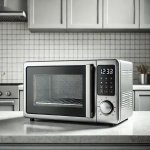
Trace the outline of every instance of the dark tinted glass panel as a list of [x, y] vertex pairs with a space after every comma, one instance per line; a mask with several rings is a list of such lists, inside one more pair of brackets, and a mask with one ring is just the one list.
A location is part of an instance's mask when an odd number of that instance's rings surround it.
[[97, 91], [98, 95], [114, 96], [115, 94], [115, 65], [98, 65], [97, 81], [98, 81], [97, 87]]
[[67, 107], [83, 107], [83, 75], [67, 75], [69, 74], [63, 75], [59, 75], [55, 74], [51, 75], [45, 74], [35, 74], [33, 78], [34, 90], [33, 88], [34, 96], [34, 103], [40, 105], [54, 105], [58, 107], [62, 107], [64, 105]]
[[86, 82], [85, 75], [86, 69], [85, 71], [85, 66], [58, 66], [56, 67], [28, 67], [27, 70], [27, 111], [28, 113], [47, 114], [57, 115], [76, 116], [85, 116], [85, 92]]

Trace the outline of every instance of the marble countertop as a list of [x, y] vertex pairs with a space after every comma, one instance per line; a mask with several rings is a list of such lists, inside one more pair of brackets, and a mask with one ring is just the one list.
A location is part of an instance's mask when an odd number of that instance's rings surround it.
[[133, 85], [133, 90], [150, 90], [150, 85]]
[[32, 122], [27, 118], [23, 118], [23, 112], [0, 112], [0, 144], [11, 143], [35, 143], [33, 144], [40, 143], [47, 143], [51, 144], [58, 143], [89, 143], [105, 143], [103, 144], [110, 143], [126, 143], [130, 144], [137, 143], [150, 143], [150, 112], [134, 112], [132, 117], [120, 124], [116, 126], [97, 124], [75, 123], [69, 122], [65, 122], [43, 121], [36, 121]]

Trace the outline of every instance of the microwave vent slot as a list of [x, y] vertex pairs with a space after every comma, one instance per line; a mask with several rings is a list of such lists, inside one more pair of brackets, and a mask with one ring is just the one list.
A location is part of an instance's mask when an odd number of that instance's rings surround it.
[[133, 108], [131, 107], [133, 107], [132, 100], [132, 91], [128, 91], [130, 92], [123, 92], [122, 95], [121, 101], [122, 99], [121, 104], [121, 120], [125, 118], [126, 118], [127, 115], [128, 117]]
[[130, 116], [131, 112], [132, 114], [133, 106], [133, 95], [132, 88], [133, 76], [132, 69], [127, 67], [128, 66], [123, 65], [125, 66], [122, 65], [121, 76], [121, 84], [120, 82], [121, 90], [121, 100], [120, 104], [121, 108], [120, 107], [121, 111], [121, 118], [119, 119], [123, 120], [129, 116]]

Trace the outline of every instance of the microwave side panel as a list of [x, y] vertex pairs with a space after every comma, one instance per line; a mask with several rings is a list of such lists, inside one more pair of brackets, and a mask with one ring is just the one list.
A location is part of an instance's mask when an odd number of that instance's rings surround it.
[[125, 61], [121, 61], [119, 62], [120, 66], [120, 84], [119, 82], [120, 90], [120, 110], [119, 115], [120, 113], [119, 120], [120, 122], [126, 119], [132, 115], [133, 111], [133, 64], [130, 62]]

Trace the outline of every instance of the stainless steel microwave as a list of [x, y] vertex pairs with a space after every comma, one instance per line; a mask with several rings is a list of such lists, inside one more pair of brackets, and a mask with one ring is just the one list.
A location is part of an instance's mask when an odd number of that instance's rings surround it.
[[117, 124], [127, 119], [132, 113], [132, 97], [133, 75], [133, 64], [130, 62], [114, 59], [102, 59], [98, 60], [93, 60], [71, 61], [63, 61], [41, 62], [26, 62], [24, 65], [24, 104], [24, 116], [30, 118], [31, 120], [38, 119], [44, 119], [59, 120], [72, 121], [91, 122]]

